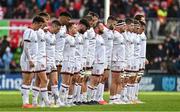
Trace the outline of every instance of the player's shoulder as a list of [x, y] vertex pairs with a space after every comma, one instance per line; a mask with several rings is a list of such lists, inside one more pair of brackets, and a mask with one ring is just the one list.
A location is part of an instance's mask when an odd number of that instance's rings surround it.
[[26, 29], [25, 27], [24, 33], [35, 32], [34, 30], [28, 27]]

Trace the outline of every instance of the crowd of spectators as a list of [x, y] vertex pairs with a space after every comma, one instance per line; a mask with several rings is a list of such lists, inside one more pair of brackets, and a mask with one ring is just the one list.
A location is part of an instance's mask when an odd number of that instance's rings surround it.
[[[0, 18], [11, 19], [13, 18], [18, 19], [31, 18], [37, 13], [41, 11], [43, 11], [47, 12], [53, 16], [59, 16], [59, 13], [63, 11], [68, 11], [72, 14], [73, 18], [77, 18], [81, 17], [88, 11], [93, 11], [99, 14], [102, 19], [104, 15], [104, 0], [0, 0]], [[180, 4], [179, 0], [110, 0], [110, 5], [111, 15], [122, 17], [132, 17], [135, 15], [140, 13], [146, 15], [146, 17], [151, 18], [159, 18], [162, 23], [165, 22], [166, 17], [172, 17], [176, 18], [180, 17], [180, 10], [179, 6]]]
[[11, 71], [9, 70], [14, 71], [19, 70], [20, 66], [20, 57], [22, 52], [22, 48], [20, 47], [19, 46], [19, 42], [15, 42], [13, 38], [12, 40], [11, 37], [4, 36], [0, 38], [0, 70], [2, 71], [6, 71], [4, 72], [8, 73]]
[[147, 70], [160, 70], [160, 72], [175, 74], [180, 73], [180, 40], [179, 40], [175, 37], [171, 35], [168, 35], [164, 41], [163, 43], [158, 44], [148, 45], [147, 50], [147, 58], [148, 58], [150, 63], [147, 66]]

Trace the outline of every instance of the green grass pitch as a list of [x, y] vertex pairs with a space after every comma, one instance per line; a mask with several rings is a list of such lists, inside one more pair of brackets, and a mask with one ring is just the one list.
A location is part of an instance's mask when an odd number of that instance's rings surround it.
[[[33, 112], [42, 111], [42, 112], [46, 111], [50, 112], [51, 111], [61, 111], [66, 112], [70, 111], [77, 112], [87, 111], [91, 112], [96, 111], [100, 112], [117, 111], [126, 111], [130, 112], [134, 111], [138, 112], [147, 111], [170, 111], [180, 111], [180, 92], [140, 92], [139, 96], [142, 101], [146, 103], [142, 104], [138, 104], [118, 105], [88, 105], [69, 107], [51, 108], [42, 108], [26, 109], [22, 109], [21, 106], [22, 102], [21, 100], [21, 96], [19, 91], [1, 91], [0, 94], [0, 111], [35, 111]], [[105, 99], [108, 100], [109, 93], [108, 95], [107, 91], [104, 96]]]

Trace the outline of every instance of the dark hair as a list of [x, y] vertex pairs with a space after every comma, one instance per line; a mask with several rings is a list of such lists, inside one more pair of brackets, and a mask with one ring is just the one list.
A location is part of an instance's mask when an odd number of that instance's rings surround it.
[[134, 19], [137, 19], [135, 20], [141, 21], [142, 18], [144, 18], [144, 15], [143, 15], [137, 14], [139, 15], [135, 15]]
[[82, 18], [86, 19], [87, 21], [91, 21], [92, 20], [92, 16], [91, 15], [87, 15]]
[[126, 24], [130, 24], [133, 23], [133, 19], [129, 18], [128, 18], [125, 20]]
[[142, 15], [139, 14], [135, 16], [134, 19], [139, 21], [141, 25], [146, 25], [145, 18], [145, 17], [146, 16]]
[[109, 15], [108, 20], [112, 20], [117, 21], [116, 17], [112, 16], [110, 16]]
[[103, 22], [98, 21], [94, 27], [93, 26], [94, 30], [97, 26], [98, 27], [99, 24]]
[[82, 19], [78, 22], [81, 24], [85, 25], [87, 28], [88, 30], [90, 27], [90, 26], [87, 20], [86, 19]]
[[59, 14], [61, 15], [59, 16], [64, 16], [72, 18], [72, 15], [68, 12], [63, 12]]
[[42, 22], [43, 24], [45, 22], [44, 18], [40, 16], [35, 16], [33, 19], [32, 23], [38, 23]]
[[138, 20], [134, 19], [134, 24], [136, 24], [140, 25], [140, 22]]
[[50, 18], [49, 14], [44, 12], [40, 12], [38, 15], [38, 16]]
[[56, 26], [61, 26], [60, 22], [58, 20], [54, 20], [53, 19], [52, 24], [58, 25]]
[[99, 18], [99, 15], [96, 13], [91, 11], [87, 14], [90, 15], [93, 17], [95, 16], [95, 17]]
[[122, 25], [125, 24], [125, 20], [121, 20], [121, 19], [117, 21], [117, 25], [116, 26]]
[[71, 22], [67, 24], [67, 27], [66, 25], [68, 32], [69, 30], [75, 23]]

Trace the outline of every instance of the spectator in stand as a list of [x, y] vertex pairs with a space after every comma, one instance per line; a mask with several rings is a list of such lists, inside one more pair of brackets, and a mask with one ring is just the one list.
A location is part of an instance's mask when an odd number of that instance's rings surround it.
[[15, 52], [14, 54], [13, 52], [13, 58], [11, 63], [11, 67], [12, 69], [16, 69], [16, 68], [20, 67], [20, 59], [22, 51], [22, 49], [21, 48], [17, 48]]
[[0, 20], [2, 20], [4, 16], [4, 12], [2, 7], [1, 6], [0, 4]]
[[12, 60], [13, 56], [13, 55], [10, 50], [10, 47], [7, 47], [4, 54], [3, 55], [2, 60], [3, 60], [5, 72], [6, 74], [10, 72], [10, 64]]
[[3, 38], [0, 48], [0, 57], [2, 57], [7, 47], [8, 45], [9, 47], [9, 41], [7, 40], [7, 36], [3, 36]]
[[163, 32], [159, 32], [160, 27], [165, 25], [166, 23], [167, 16], [168, 14], [167, 10], [168, 6], [167, 8], [167, 2], [166, 1], [162, 1], [160, 4], [160, 7], [157, 11], [157, 16], [156, 27], [156, 31], [155, 29], [156, 33], [154, 34], [156, 34], [155, 38], [156, 37], [155, 39], [157, 39], [159, 33], [160, 34], [165, 33]]
[[15, 9], [14, 16], [14, 17], [20, 19], [29, 17], [28, 16], [29, 10], [27, 8], [24, 1], [23, 3], [22, 1], [22, 3], [18, 5], [19, 6]]
[[69, 14], [70, 12], [72, 16], [72, 18], [79, 18], [79, 14], [78, 9], [77, 11], [74, 7], [74, 2], [70, 2], [68, 10]]
[[153, 65], [155, 69], [161, 69], [161, 71], [165, 72], [166, 68], [166, 66], [164, 62], [166, 59], [165, 60], [166, 56], [166, 52], [164, 48], [163, 44], [159, 44], [157, 49], [154, 54], [154, 62], [152, 66], [153, 68]]
[[149, 8], [147, 12], [147, 18], [149, 18], [147, 25], [147, 37], [152, 38], [154, 38], [158, 35], [154, 35], [154, 33], [156, 29], [156, 24], [154, 24], [155, 22], [154, 18], [157, 18], [157, 13], [156, 13], [158, 8], [158, 4], [156, 3], [152, 3], [154, 4], [149, 4], [149, 7], [147, 8]]

